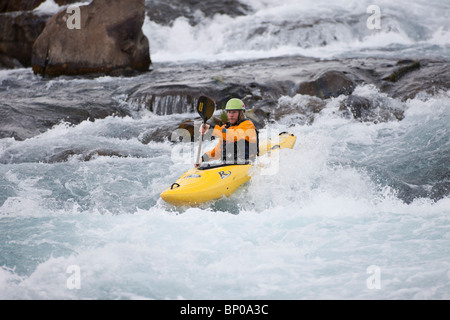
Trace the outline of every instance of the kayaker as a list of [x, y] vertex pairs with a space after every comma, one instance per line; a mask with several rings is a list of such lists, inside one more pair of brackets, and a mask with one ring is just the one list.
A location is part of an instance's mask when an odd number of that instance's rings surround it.
[[[215, 125], [212, 135], [218, 137], [219, 141], [215, 148], [209, 151], [204, 153], [199, 164], [195, 164], [196, 168], [203, 162], [221, 159], [224, 163], [229, 164], [234, 163], [241, 164], [248, 163], [255, 160], [258, 152], [258, 138], [256, 129], [252, 121], [244, 117], [245, 106], [242, 100], [236, 98], [232, 98], [227, 103], [225, 108], [229, 122], [221, 126]], [[208, 131], [211, 125], [200, 126], [200, 133], [203, 135]]]

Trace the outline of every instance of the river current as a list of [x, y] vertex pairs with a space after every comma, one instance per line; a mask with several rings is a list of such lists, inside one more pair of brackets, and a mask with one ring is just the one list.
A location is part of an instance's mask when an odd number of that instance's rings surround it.
[[[158, 114], [126, 98], [135, 83], [142, 83], [154, 76], [147, 74], [132, 77], [40, 78], [27, 68], [0, 71], [0, 95], [2, 107], [43, 110], [115, 103], [119, 114], [87, 120], [74, 124], [62, 121], [42, 132], [29, 132], [26, 139], [0, 138], [0, 299], [450, 299], [450, 197], [448, 192], [450, 175], [450, 91], [422, 92], [405, 101], [390, 97], [371, 85], [358, 85], [354, 91], [360, 96], [404, 111], [403, 120], [364, 122], [339, 115], [339, 106], [345, 95], [325, 100], [326, 106], [308, 125], [291, 113], [261, 129], [262, 136], [288, 130], [298, 137], [293, 150], [282, 150], [276, 170], [270, 174], [257, 175], [230, 197], [194, 208], [173, 208], [158, 196], [184, 172], [192, 167], [197, 144], [166, 141], [142, 141], [161, 123], [176, 123], [195, 116], [193, 109], [171, 114]], [[182, 72], [204, 64], [226, 68], [227, 63], [289, 55], [303, 55], [320, 59], [383, 57], [409, 58], [418, 56], [448, 60], [450, 43], [448, 17], [450, 6], [446, 1], [376, 1], [382, 13], [380, 30], [367, 28], [369, 1], [336, 1], [331, 6], [323, 1], [266, 1], [246, 0], [249, 13], [236, 17], [217, 15], [205, 18], [200, 11], [195, 14], [203, 23], [192, 24], [182, 16], [167, 26], [147, 19], [143, 28], [150, 40], [153, 74], [162, 69]], [[281, 96], [277, 104], [301, 108], [310, 101], [305, 95]], [[18, 121], [33, 123], [32, 113], [17, 113]], [[159, 80], [176, 81], [177, 72], [161, 73]], [[207, 141], [203, 147], [211, 148], [215, 143]]]

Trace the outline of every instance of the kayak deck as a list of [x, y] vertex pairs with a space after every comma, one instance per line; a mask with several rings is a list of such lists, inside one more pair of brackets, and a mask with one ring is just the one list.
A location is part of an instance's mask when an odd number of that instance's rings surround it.
[[174, 183], [166, 190], [161, 194], [161, 198], [167, 202], [176, 205], [193, 205], [202, 203], [219, 198], [223, 196], [228, 196], [235, 191], [238, 187], [246, 182], [250, 179], [248, 172], [251, 166], [250, 164], [247, 165], [232, 165], [202, 170], [194, 168], [187, 171]]

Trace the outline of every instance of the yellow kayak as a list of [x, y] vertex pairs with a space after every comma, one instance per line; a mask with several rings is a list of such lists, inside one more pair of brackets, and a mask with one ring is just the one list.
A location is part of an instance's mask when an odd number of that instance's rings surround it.
[[[182, 175], [167, 189], [161, 193], [161, 198], [168, 203], [178, 206], [186, 205], [193, 206], [212, 200], [218, 199], [224, 196], [228, 197], [240, 186], [251, 179], [249, 171], [252, 166], [251, 164], [236, 164], [228, 165], [224, 165], [219, 165], [202, 168], [193, 168], [189, 170]], [[296, 141], [296, 136], [283, 132], [275, 139], [270, 139], [259, 142], [259, 157], [269, 152], [285, 148], [292, 149]]]

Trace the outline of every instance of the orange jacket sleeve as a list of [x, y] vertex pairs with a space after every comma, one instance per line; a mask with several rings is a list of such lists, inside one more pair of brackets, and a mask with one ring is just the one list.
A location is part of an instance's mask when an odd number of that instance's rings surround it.
[[215, 147], [211, 150], [207, 152], [203, 155], [205, 161], [215, 160], [220, 159], [221, 152], [222, 146], [222, 128], [226, 126], [225, 125], [221, 127], [217, 125], [214, 128], [212, 135], [213, 135], [219, 138], [219, 141]]

